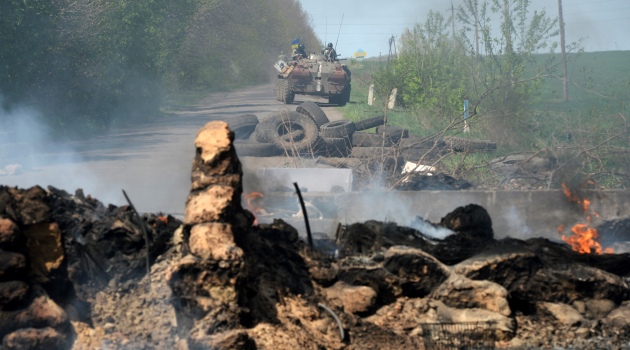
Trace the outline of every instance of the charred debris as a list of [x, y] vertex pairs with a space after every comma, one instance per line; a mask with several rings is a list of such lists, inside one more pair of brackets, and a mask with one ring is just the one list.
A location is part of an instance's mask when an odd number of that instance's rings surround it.
[[[630, 254], [579, 254], [566, 244], [545, 239], [495, 239], [490, 216], [484, 208], [475, 204], [465, 205], [444, 216], [440, 223], [422, 223], [455, 232], [440, 240], [422, 231], [387, 222], [369, 221], [341, 227], [327, 239], [337, 253], [315, 249], [299, 238], [297, 230], [282, 220], [254, 225], [254, 215], [241, 207], [242, 171], [232, 142], [234, 135], [224, 122], [211, 122], [199, 131], [195, 143], [191, 188], [183, 221], [162, 213], [137, 215], [129, 206], [107, 206], [78, 190], [74, 195], [52, 187], [23, 189], [0, 187], [0, 337], [3, 349], [78, 349], [99, 348], [128, 349], [328, 349], [539, 348], [622, 349], [630, 343]], [[616, 236], [630, 240], [627, 221], [606, 223]], [[146, 272], [147, 250], [151, 276]]]

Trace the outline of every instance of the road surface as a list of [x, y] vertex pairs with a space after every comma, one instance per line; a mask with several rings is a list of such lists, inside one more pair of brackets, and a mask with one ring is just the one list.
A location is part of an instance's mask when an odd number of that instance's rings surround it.
[[[272, 85], [263, 85], [237, 91], [212, 94], [187, 110], [177, 112], [173, 116], [150, 123], [121, 128], [114, 128], [102, 135], [86, 140], [61, 143], [46, 139], [44, 131], [36, 130], [37, 121], [4, 133], [13, 133], [12, 137], [0, 137], [0, 170], [5, 169], [14, 174], [7, 175], [0, 172], [0, 184], [25, 188], [37, 185], [44, 187], [51, 185], [73, 193], [80, 187], [86, 195], [90, 195], [107, 204], [126, 205], [122, 192], [123, 188], [140, 212], [159, 212], [181, 215], [190, 189], [190, 173], [194, 150], [193, 144], [197, 131], [206, 123], [213, 120], [224, 120], [239, 114], [253, 113], [261, 120], [273, 112], [288, 109], [294, 110], [297, 105], [306, 99], [321, 103], [330, 120], [335, 120], [341, 117], [336, 108], [325, 105], [326, 100], [298, 95], [293, 105], [285, 105], [276, 101]], [[243, 159], [244, 167], [250, 168], [257, 166], [257, 159]], [[269, 160], [268, 166], [281, 166], [282, 159]], [[11, 165], [19, 166], [18, 170], [12, 170]]]

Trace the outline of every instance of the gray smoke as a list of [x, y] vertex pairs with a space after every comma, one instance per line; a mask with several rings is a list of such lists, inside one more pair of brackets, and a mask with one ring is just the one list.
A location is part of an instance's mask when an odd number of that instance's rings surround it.
[[71, 144], [58, 141], [54, 138], [41, 113], [29, 107], [19, 106], [10, 110], [0, 107], [0, 171], [0, 184], [22, 188], [28, 188], [38, 185], [44, 188], [50, 185], [72, 193], [79, 188], [83, 188], [86, 195], [90, 194], [105, 203], [119, 203], [123, 202], [122, 195], [105, 186], [95, 173], [83, 164], [78, 152]]

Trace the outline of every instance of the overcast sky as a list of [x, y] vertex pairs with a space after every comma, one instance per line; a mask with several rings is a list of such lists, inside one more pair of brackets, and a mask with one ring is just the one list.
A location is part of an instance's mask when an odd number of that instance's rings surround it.
[[[313, 28], [322, 41], [336, 43], [338, 35], [337, 51], [344, 57], [349, 57], [356, 51], [361, 49], [367, 52], [369, 57], [388, 54], [389, 50], [389, 38], [393, 35], [397, 40], [405, 28], [412, 28], [417, 21], [423, 23], [429, 10], [440, 11], [446, 18], [450, 18], [450, 1], [443, 0], [299, 0], [306, 12], [310, 14]], [[563, 0], [563, 9], [567, 44], [584, 37], [583, 45], [586, 51], [630, 50], [630, 0]], [[555, 18], [558, 14], [557, 0], [532, 0], [532, 9], [539, 10], [545, 8], [548, 15]], [[453, 0], [456, 7], [463, 0]], [[342, 15], [343, 23], [340, 30]]]

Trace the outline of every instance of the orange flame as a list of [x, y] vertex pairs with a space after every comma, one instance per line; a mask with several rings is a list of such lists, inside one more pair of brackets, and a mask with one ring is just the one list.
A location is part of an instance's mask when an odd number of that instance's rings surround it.
[[264, 198], [263, 194], [259, 192], [253, 192], [249, 193], [243, 194], [244, 199], [245, 198], [249, 211], [253, 213], [255, 218], [253, 225], [257, 225], [258, 223], [258, 219], [256, 214], [260, 214], [264, 212], [264, 209], [258, 204], [256, 200], [259, 199]]
[[[562, 235], [562, 240], [571, 246], [573, 250], [583, 254], [589, 254], [593, 253], [600, 254], [604, 253], [609, 254], [615, 253], [612, 248], [603, 249], [601, 245], [598, 241], [599, 235], [596, 229], [591, 226], [591, 216], [599, 217], [598, 213], [590, 209], [590, 200], [584, 198], [580, 198], [577, 194], [571, 192], [564, 182], [562, 185], [562, 190], [569, 201], [576, 203], [582, 208], [585, 214], [587, 222], [586, 224], [577, 224], [571, 228], [573, 235], [569, 236]], [[561, 225], [556, 229], [560, 232], [564, 230], [564, 225]]]

